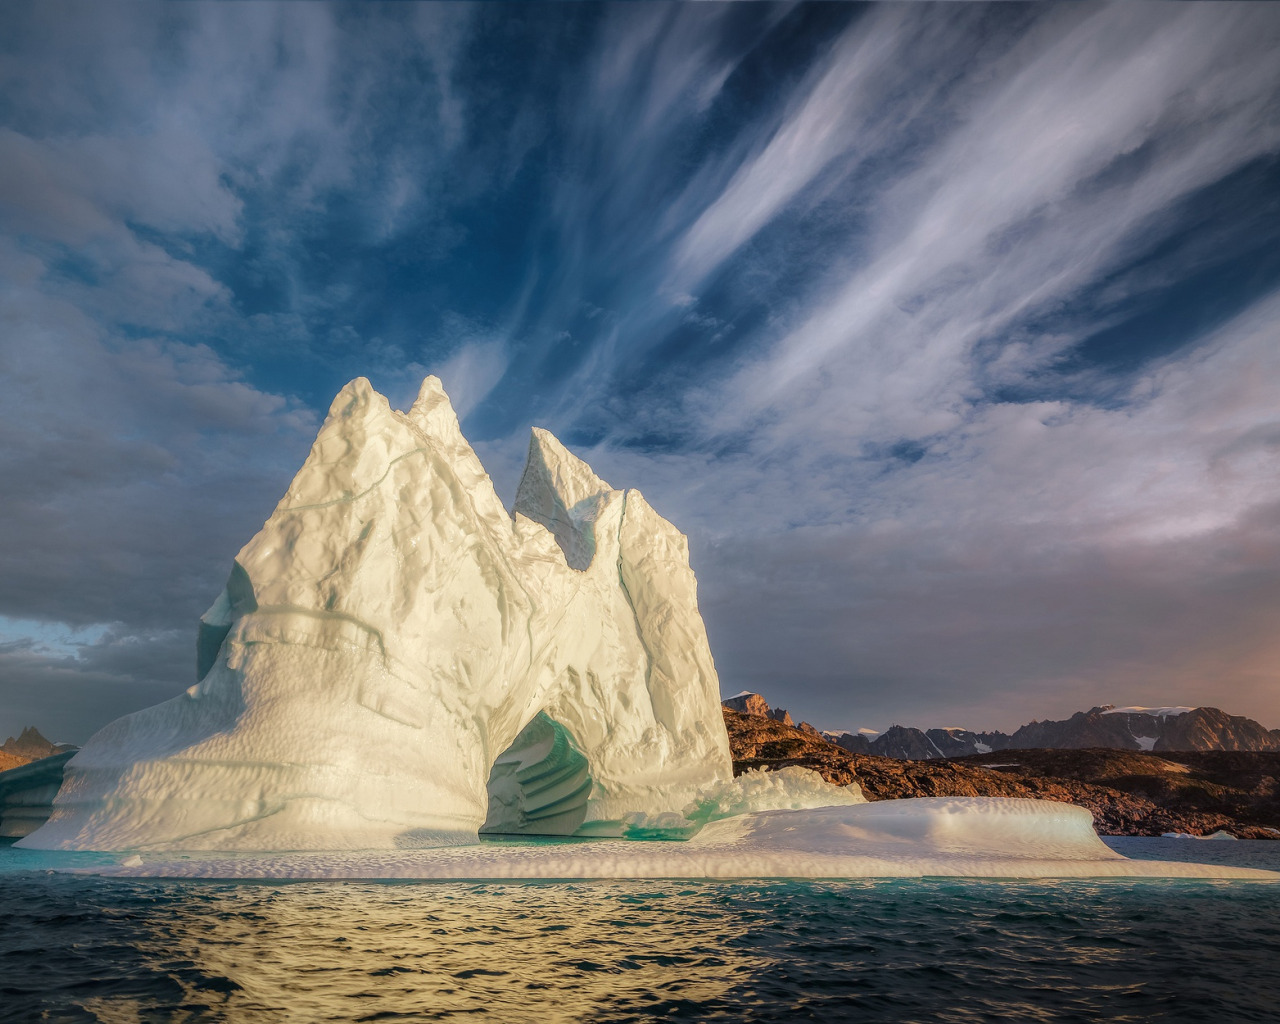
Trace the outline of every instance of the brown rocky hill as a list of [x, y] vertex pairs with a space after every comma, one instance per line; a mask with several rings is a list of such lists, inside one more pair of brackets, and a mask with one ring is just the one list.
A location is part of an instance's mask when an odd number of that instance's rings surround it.
[[850, 752], [815, 734], [757, 715], [749, 715], [723, 708], [736, 775], [752, 767], [773, 770], [794, 765], [815, 770], [828, 781], [842, 786], [856, 780], [869, 800], [940, 796], [994, 796], [1057, 800], [1089, 808], [1100, 834], [1157, 836], [1170, 831], [1204, 835], [1223, 829], [1241, 838], [1280, 839], [1280, 804], [1276, 781], [1280, 776], [1280, 753], [1206, 752], [1169, 756], [1110, 750], [1017, 750], [953, 759], [907, 760]]

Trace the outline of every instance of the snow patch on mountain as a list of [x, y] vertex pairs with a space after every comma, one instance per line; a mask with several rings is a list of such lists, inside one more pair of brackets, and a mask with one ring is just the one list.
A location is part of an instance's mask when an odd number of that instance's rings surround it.
[[1196, 708], [1183, 706], [1153, 707], [1130, 706], [1128, 707], [1109, 707], [1102, 710], [1102, 714], [1123, 714], [1146, 715], [1157, 717], [1171, 717], [1180, 716], [1196, 710]]

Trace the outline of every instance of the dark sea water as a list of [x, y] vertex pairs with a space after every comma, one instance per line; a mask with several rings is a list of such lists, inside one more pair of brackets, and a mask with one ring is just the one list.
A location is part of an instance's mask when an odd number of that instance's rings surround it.
[[[21, 851], [0, 848], [0, 1021], [207, 1022], [431, 1021], [765, 1021], [966, 1022], [1153, 1021], [1272, 1022], [1280, 1020], [1280, 884], [1265, 883], [1111, 879], [1035, 882], [932, 879], [877, 881], [462, 883], [368, 882], [240, 883], [112, 879], [48, 872]], [[1280, 843], [1198, 843], [1167, 840], [1121, 846], [1125, 854], [1280, 866]]]

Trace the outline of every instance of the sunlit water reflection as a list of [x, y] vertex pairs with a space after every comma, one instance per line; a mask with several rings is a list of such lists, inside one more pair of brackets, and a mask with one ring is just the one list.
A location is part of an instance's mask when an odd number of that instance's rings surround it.
[[29, 872], [0, 874], [0, 1016], [4, 1021], [231, 1022], [418, 1020], [542, 1021], [715, 1020], [750, 1021], [1272, 1021], [1280, 985], [1280, 887], [1268, 884], [1171, 881], [980, 882], [976, 881], [459, 883], [367, 882], [228, 883], [106, 879]]

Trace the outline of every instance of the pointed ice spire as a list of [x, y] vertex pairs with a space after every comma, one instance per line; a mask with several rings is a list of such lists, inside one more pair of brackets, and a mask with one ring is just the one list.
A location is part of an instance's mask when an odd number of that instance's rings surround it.
[[[396, 417], [385, 397], [376, 391], [366, 377], [357, 377], [346, 384], [335, 397], [307, 458], [277, 508], [295, 508], [324, 501], [345, 499], [361, 492], [385, 473], [387, 462], [400, 452], [391, 450], [395, 445], [395, 429], [387, 429]], [[351, 458], [353, 450], [360, 453], [359, 458]]]
[[355, 419], [362, 420], [384, 416], [390, 413], [390, 407], [385, 397], [375, 390], [367, 377], [360, 376], [351, 380], [340, 390], [331, 403], [325, 422], [326, 426], [334, 421]]
[[432, 442], [433, 446], [449, 461], [451, 470], [459, 479], [478, 512], [492, 522], [510, 526], [510, 518], [479, 458], [462, 432], [459, 419], [439, 377], [429, 374], [423, 379], [417, 398], [405, 415], [406, 419]]
[[441, 380], [434, 375], [428, 375], [422, 382], [417, 398], [406, 415], [420, 429], [429, 436], [455, 445], [464, 441], [458, 418], [443, 388]]
[[594, 523], [597, 503], [592, 500], [615, 489], [597, 476], [587, 463], [572, 454], [547, 430], [535, 427], [532, 432], [527, 460], [517, 491], [514, 510], [543, 525], [554, 535], [571, 567], [584, 571], [590, 564], [595, 548]]

